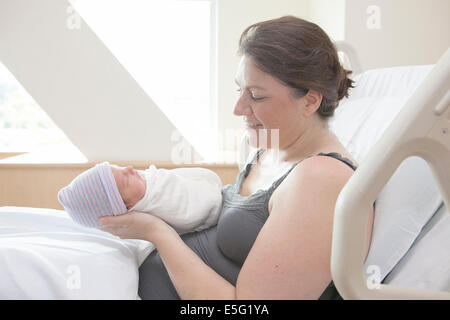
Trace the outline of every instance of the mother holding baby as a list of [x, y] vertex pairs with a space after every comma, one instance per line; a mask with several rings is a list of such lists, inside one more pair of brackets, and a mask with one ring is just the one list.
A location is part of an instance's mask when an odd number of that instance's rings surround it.
[[[121, 216], [100, 218], [100, 223], [105, 226], [104, 230], [123, 238], [143, 239], [152, 242], [157, 249], [151, 253], [140, 267], [139, 297], [146, 299], [341, 299], [331, 279], [330, 263], [334, 210], [338, 195], [356, 168], [357, 163], [328, 128], [327, 120], [332, 116], [339, 100], [348, 95], [352, 82], [338, 60], [336, 48], [323, 30], [313, 23], [291, 16], [287, 16], [251, 25], [242, 33], [239, 43], [240, 63], [235, 77], [240, 95], [234, 108], [234, 114], [243, 117], [248, 131], [256, 132], [248, 143], [258, 150], [239, 174], [234, 184], [222, 188], [222, 211], [217, 225], [201, 231], [188, 233], [181, 236], [169, 225], [157, 217], [136, 211]], [[270, 133], [278, 130], [277, 146], [268, 145], [263, 148], [258, 144], [260, 129], [266, 129], [268, 141], [272, 141]], [[372, 211], [367, 228], [371, 231], [373, 218]], [[370, 231], [366, 248], [370, 243]]]

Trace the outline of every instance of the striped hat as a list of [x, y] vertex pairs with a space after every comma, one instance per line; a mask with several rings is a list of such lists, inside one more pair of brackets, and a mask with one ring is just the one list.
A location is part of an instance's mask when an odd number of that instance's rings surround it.
[[103, 162], [78, 175], [69, 185], [61, 189], [58, 193], [58, 199], [66, 211], [74, 221], [88, 227], [101, 227], [97, 220], [99, 217], [109, 215], [118, 215], [126, 213], [127, 209], [120, 195], [109, 162]]

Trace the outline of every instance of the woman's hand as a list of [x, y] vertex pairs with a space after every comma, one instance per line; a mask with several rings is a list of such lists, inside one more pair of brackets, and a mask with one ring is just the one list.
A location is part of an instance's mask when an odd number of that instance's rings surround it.
[[110, 233], [124, 239], [140, 239], [149, 241], [154, 243], [158, 235], [171, 229], [171, 227], [163, 220], [148, 213], [136, 211], [117, 216], [105, 216], [99, 218], [99, 222], [102, 226], [100, 230]]

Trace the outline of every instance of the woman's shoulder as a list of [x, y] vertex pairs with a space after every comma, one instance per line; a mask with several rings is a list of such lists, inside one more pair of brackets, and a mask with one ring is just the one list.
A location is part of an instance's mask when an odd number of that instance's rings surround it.
[[335, 146], [337, 147], [329, 148], [325, 149], [319, 152], [312, 156], [312, 158], [322, 155], [323, 156], [324, 155], [336, 158], [338, 160], [343, 160], [350, 161], [356, 168], [359, 165], [357, 161], [350, 152], [349, 152], [342, 146]]
[[338, 153], [320, 153], [320, 154], [306, 158], [298, 163], [293, 169], [289, 177], [284, 181], [288, 184], [295, 184], [304, 183], [304, 179], [308, 182], [314, 181], [323, 182], [329, 182], [330, 179], [335, 179], [340, 177], [345, 179], [351, 176], [354, 171], [348, 164], [349, 160], [355, 167], [357, 165], [350, 159]]
[[352, 159], [344, 156], [336, 152], [334, 156], [324, 152], [325, 153], [306, 158], [301, 161], [294, 167], [290, 173], [273, 193], [269, 203], [269, 210], [276, 201], [285, 201], [287, 197], [296, 197], [299, 193], [306, 194], [310, 193], [313, 198], [318, 196], [335, 198], [345, 184], [354, 172], [352, 168], [341, 159], [345, 158], [350, 161], [356, 166]]

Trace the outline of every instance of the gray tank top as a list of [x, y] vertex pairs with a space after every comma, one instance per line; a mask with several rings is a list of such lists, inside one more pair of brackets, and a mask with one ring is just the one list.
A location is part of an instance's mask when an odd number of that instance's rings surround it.
[[[278, 179], [266, 190], [261, 189], [249, 196], [243, 196], [239, 194], [243, 182], [249, 174], [253, 164], [259, 157], [264, 150], [261, 149], [256, 152], [254, 159], [239, 173], [235, 184], [225, 186], [222, 191], [223, 199], [223, 207], [217, 228], [217, 242], [220, 249], [224, 255], [239, 265], [242, 265], [251, 249], [259, 232], [269, 216], [269, 208], [268, 204], [272, 194], [299, 162], [295, 163], [289, 170]], [[332, 281], [319, 299], [341, 299]], [[351, 160], [343, 157], [337, 153], [334, 152], [330, 153], [320, 153], [317, 155], [329, 156], [342, 161], [354, 170], [356, 169]], [[312, 157], [312, 154], [306, 158]]]
[[[255, 157], [239, 174], [235, 184], [225, 186], [222, 190], [223, 200], [223, 207], [218, 226], [217, 238], [219, 247], [227, 257], [238, 263], [242, 264], [245, 260], [259, 232], [269, 216], [268, 204], [272, 194], [299, 162], [295, 164], [266, 190], [261, 189], [249, 196], [243, 196], [239, 194], [243, 182], [249, 174], [252, 167], [252, 163], [257, 160], [263, 150], [259, 149], [255, 155]], [[355, 170], [356, 168], [349, 159], [343, 157], [337, 153], [319, 153], [318, 155], [330, 156], [342, 161]]]

